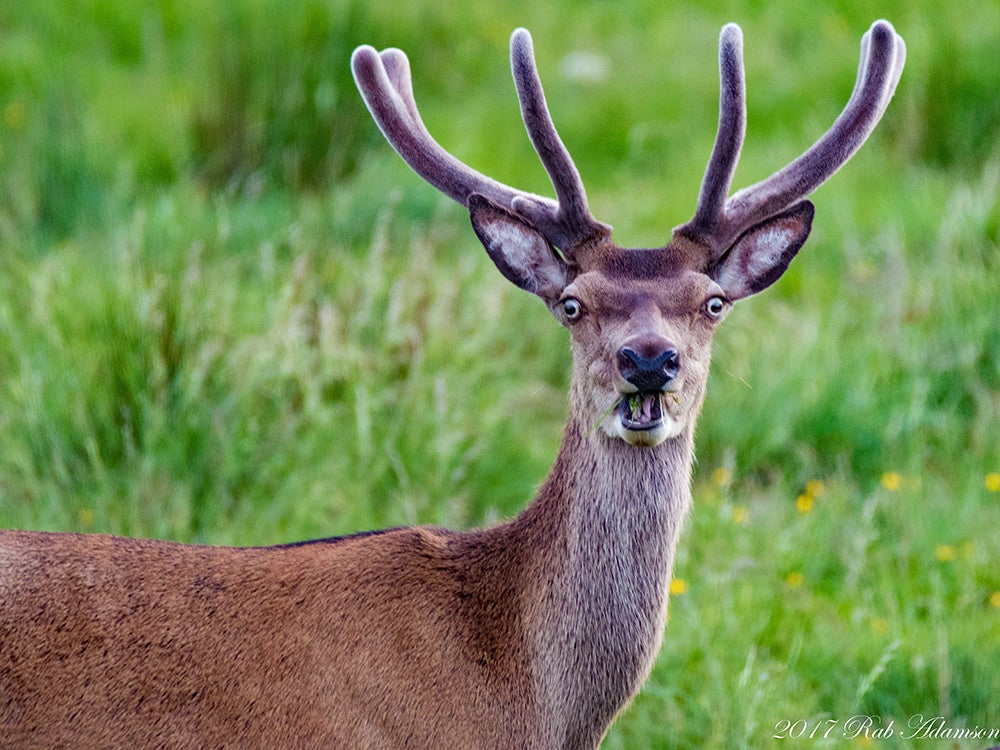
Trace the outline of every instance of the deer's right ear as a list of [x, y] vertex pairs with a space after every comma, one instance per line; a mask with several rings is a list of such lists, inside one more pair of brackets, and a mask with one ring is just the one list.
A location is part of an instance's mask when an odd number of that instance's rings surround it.
[[517, 286], [540, 297], [550, 305], [557, 301], [567, 283], [567, 267], [543, 235], [519, 217], [501, 206], [478, 194], [472, 194], [468, 201], [469, 210], [473, 228], [490, 257], [504, 276]]

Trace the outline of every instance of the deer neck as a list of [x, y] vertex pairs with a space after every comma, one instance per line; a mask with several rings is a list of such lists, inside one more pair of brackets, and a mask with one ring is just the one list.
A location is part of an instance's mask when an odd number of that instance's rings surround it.
[[662, 639], [675, 549], [683, 519], [690, 504], [690, 478], [693, 444], [692, 429], [653, 448], [635, 447], [592, 428], [572, 409], [557, 460], [536, 499], [515, 523], [533, 543], [535, 596], [526, 613], [534, 638], [535, 678], [541, 702], [550, 706], [549, 715], [565, 717], [564, 732], [589, 741], [598, 740], [614, 716], [637, 690], [648, 674]]

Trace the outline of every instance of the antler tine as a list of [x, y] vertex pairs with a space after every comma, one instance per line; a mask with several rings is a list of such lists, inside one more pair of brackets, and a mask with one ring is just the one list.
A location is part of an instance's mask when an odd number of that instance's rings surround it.
[[844, 110], [824, 136], [798, 158], [772, 176], [733, 195], [725, 204], [722, 221], [712, 238], [713, 251], [720, 254], [747, 228], [779, 212], [810, 194], [845, 164], [867, 139], [884, 112], [895, 90], [905, 62], [905, 45], [888, 21], [881, 20], [874, 23], [862, 39], [859, 69], [854, 91]]
[[[466, 205], [470, 194], [479, 193], [511, 209], [514, 198], [519, 195], [517, 191], [470, 168], [443, 149], [428, 132], [419, 114], [412, 91], [412, 82], [408, 59], [400, 49], [387, 49], [380, 53], [366, 44], [356, 49], [352, 56], [352, 69], [356, 83], [368, 108], [386, 139], [413, 170], [435, 187], [462, 205]], [[540, 202], [548, 199], [534, 197]]]
[[719, 41], [720, 103], [717, 134], [711, 156], [702, 182], [695, 215], [692, 220], [678, 230], [695, 239], [703, 240], [714, 231], [722, 215], [744, 139], [746, 126], [745, 80], [742, 53], [742, 32], [736, 24], [727, 24], [721, 31]]
[[409, 62], [402, 50], [390, 49], [379, 52], [367, 45], [357, 48], [352, 56], [352, 68], [357, 86], [383, 135], [409, 166], [429, 183], [456, 201], [467, 206], [471, 195], [480, 194], [520, 215], [539, 230], [552, 244], [565, 252], [576, 244], [599, 231], [608, 231], [609, 227], [591, 218], [581, 180], [549, 117], [533, 61], [530, 36], [522, 28], [512, 36], [512, 62], [524, 119], [531, 139], [553, 183], [559, 202], [505, 185], [474, 170], [444, 150], [432, 137], [420, 117], [413, 93]]
[[550, 227], [550, 233], [558, 237], [557, 246], [567, 247], [598, 232], [609, 231], [610, 227], [595, 220], [590, 212], [584, 186], [578, 170], [556, 130], [548, 110], [534, 57], [532, 39], [527, 29], [519, 28], [513, 33], [511, 39], [511, 65], [524, 123], [530, 139], [549, 177], [555, 191], [558, 205], [554, 212], [550, 205], [534, 203], [515, 197], [514, 208], [535, 224]]

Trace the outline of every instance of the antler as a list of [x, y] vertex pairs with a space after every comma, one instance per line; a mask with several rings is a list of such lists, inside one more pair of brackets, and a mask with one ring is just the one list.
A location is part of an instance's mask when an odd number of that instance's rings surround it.
[[801, 156], [768, 178], [738, 192], [726, 200], [745, 132], [745, 100], [741, 34], [737, 25], [726, 25], [720, 36], [720, 68], [721, 88], [719, 125], [715, 144], [703, 181], [694, 219], [675, 231], [710, 246], [713, 258], [718, 258], [748, 228], [776, 214], [810, 194], [845, 164], [868, 137], [880, 119], [897, 86], [905, 61], [905, 45], [888, 21], [881, 20], [874, 23], [862, 39], [858, 75], [853, 92], [843, 111], [827, 132]]
[[554, 127], [546, 105], [534, 58], [530, 34], [524, 29], [517, 29], [511, 37], [511, 63], [523, 119], [530, 139], [552, 182], [558, 201], [515, 189], [486, 176], [464, 164], [442, 148], [424, 126], [415, 102], [408, 59], [402, 51], [390, 48], [380, 53], [368, 45], [357, 48], [352, 57], [352, 68], [357, 86], [384, 136], [409, 166], [428, 182], [453, 199], [466, 206], [471, 195], [480, 194], [518, 214], [542, 233], [551, 244], [570, 254], [576, 245], [600, 233], [608, 233], [611, 228], [592, 217], [579, 173]]
[[745, 81], [742, 59], [742, 31], [736, 24], [727, 24], [721, 32], [719, 43], [720, 93], [719, 121], [716, 139], [699, 195], [695, 216], [682, 230], [692, 236], [710, 235], [714, 232], [723, 212], [744, 139], [746, 126]]

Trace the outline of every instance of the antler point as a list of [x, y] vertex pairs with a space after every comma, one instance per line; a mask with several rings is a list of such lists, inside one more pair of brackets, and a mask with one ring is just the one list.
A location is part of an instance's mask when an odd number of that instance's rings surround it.
[[734, 22], [730, 22], [723, 27], [720, 33], [720, 39], [725, 40], [731, 38], [735, 41], [742, 41], [742, 31], [740, 26]]
[[359, 65], [364, 64], [370, 64], [373, 58], [378, 56], [377, 50], [370, 45], [361, 45], [354, 50], [351, 56], [351, 61], [352, 69], [356, 70]]
[[530, 33], [526, 28], [520, 27], [512, 32], [510, 43], [511, 51], [512, 56], [519, 54], [524, 55], [526, 53], [529, 57], [533, 55], [533, 41]]

